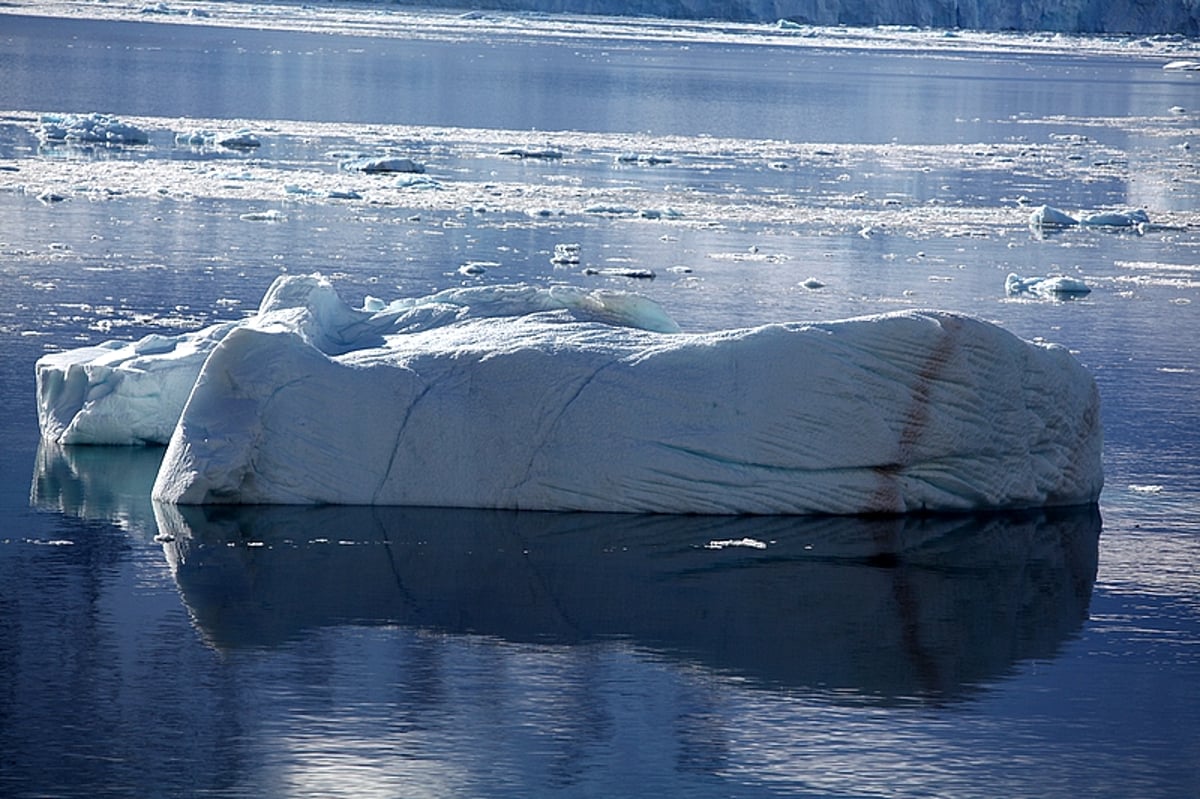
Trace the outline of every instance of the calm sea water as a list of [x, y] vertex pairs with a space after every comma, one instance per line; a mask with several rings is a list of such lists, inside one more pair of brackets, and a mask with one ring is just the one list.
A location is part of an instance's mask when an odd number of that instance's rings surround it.
[[[1200, 794], [1200, 422], [1200, 230], [1072, 231], [1043, 238], [1024, 227], [1018, 195], [1071, 208], [1145, 204], [1154, 216], [1196, 209], [1200, 183], [1182, 142], [1195, 131], [1200, 82], [1147, 61], [1107, 57], [876, 53], [738, 45], [499, 38], [453, 42], [0, 17], [0, 163], [32, 177], [62, 158], [82, 165], [172, 159], [238, 170], [313, 162], [313, 152], [349, 143], [287, 134], [290, 121], [681, 136], [661, 170], [628, 171], [596, 158], [516, 164], [451, 145], [426, 150], [442, 173], [538, 190], [626, 183], [712, 196], [712, 217], [678, 224], [605, 216], [531, 216], [511, 202], [489, 212], [427, 204], [285, 202], [288, 222], [272, 225], [238, 219], [263, 203], [223, 193], [208, 196], [80, 191], [55, 204], [18, 191], [0, 193], [0, 669], [0, 794], [13, 797], [290, 796], [999, 796], [1194, 797]], [[967, 311], [1072, 348], [1097, 377], [1104, 398], [1107, 485], [1099, 508], [924, 520], [658, 518], [377, 508], [156, 509], [148, 498], [160, 451], [39, 448], [32, 365], [42, 352], [239, 317], [281, 270], [327, 272], [351, 302], [458, 285], [465, 261], [492, 263], [487, 279], [578, 282], [644, 290], [690, 329], [848, 315], [925, 304]], [[46, 149], [32, 136], [33, 112], [98, 111], [137, 116], [272, 120], [280, 133], [256, 153], [194, 153], [160, 140], [140, 151]], [[838, 145], [918, 145], [945, 154], [914, 170], [870, 154], [816, 171], [747, 169], [742, 161], [694, 163], [704, 135]], [[1138, 168], [1079, 181], [1045, 161], [980, 168], [949, 146], [1061, 142], [1081, 136]], [[1070, 303], [1004, 297], [1007, 272], [1085, 274], [1094, 292]], [[579, 241], [590, 265], [654, 265], [658, 280], [638, 282], [557, 271], [548, 261], [556, 242]], [[927, 209], [965, 205], [990, 213], [1011, 205], [1014, 221], [946, 233]], [[869, 232], [853, 222], [868, 193], [915, 210]], [[795, 199], [786, 214], [740, 217], [736, 205], [782, 194]]]

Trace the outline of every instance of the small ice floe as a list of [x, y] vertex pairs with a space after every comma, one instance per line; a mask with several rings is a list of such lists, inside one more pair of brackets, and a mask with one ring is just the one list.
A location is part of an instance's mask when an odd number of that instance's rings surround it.
[[47, 205], [62, 202], [66, 200], [66, 196], [51, 190], [45, 190], [36, 197], [42, 203]]
[[387, 173], [413, 173], [420, 174], [425, 172], [425, 166], [409, 158], [403, 157], [361, 157], [341, 162], [341, 168], [348, 171], [356, 171], [370, 174]]
[[1194, 60], [1175, 60], [1165, 64], [1162, 68], [1169, 71], [1200, 71], [1200, 61]]
[[674, 162], [671, 157], [640, 153], [636, 152], [625, 152], [620, 154], [616, 158], [616, 162], [621, 164], [645, 165], [650, 166], [668, 164]]
[[258, 149], [261, 145], [261, 141], [255, 133], [249, 128], [242, 128], [231, 133], [222, 134], [205, 128], [197, 128], [189, 131], [177, 132], [174, 138], [176, 145], [195, 147], [220, 147], [237, 150], [247, 150]]
[[592, 276], [619, 277], [637, 279], [645, 279], [652, 280], [656, 278], [656, 273], [649, 269], [622, 267], [590, 268], [583, 269], [583, 275]]
[[1135, 227], [1149, 224], [1149, 217], [1146, 211], [1142, 209], [1132, 209], [1134, 210], [1101, 212], [1095, 213], [1081, 217], [1079, 223], [1085, 226]]
[[521, 159], [546, 160], [558, 160], [563, 158], [563, 154], [560, 150], [549, 148], [541, 149], [509, 148], [498, 152], [502, 156], [515, 157]]
[[440, 190], [442, 187], [441, 183], [434, 179], [419, 173], [403, 175], [394, 181], [393, 186], [399, 189], [419, 189]]
[[211, 145], [215, 140], [215, 133], [211, 131], [201, 128], [197, 128], [188, 131], [176, 132], [174, 136], [175, 145], [195, 147], [201, 147]]
[[584, 208], [584, 213], [607, 216], [631, 216], [639, 214], [638, 209], [629, 206], [609, 205], [595, 205]]
[[1135, 493], [1151, 495], [1162, 493], [1164, 486], [1156, 484], [1129, 484], [1129, 490]]
[[559, 243], [554, 245], [554, 251], [550, 261], [553, 264], [563, 266], [578, 265], [581, 261], [581, 245], [578, 243]]
[[674, 274], [690, 274], [694, 271], [691, 267], [684, 265], [676, 265], [667, 268], [667, 271]]
[[704, 545], [704, 549], [719, 550], [733, 547], [763, 550], [767, 549], [767, 543], [759, 540], [746, 537], [741, 539], [713, 540]]
[[1064, 227], [1075, 226], [1079, 224], [1079, 220], [1063, 211], [1048, 205], [1042, 205], [1035, 208], [1031, 213], [1029, 219], [1030, 225], [1037, 227]]
[[1121, 211], [1104, 211], [1075, 217], [1059, 209], [1046, 205], [1042, 205], [1033, 210], [1030, 216], [1030, 224], [1035, 227], [1048, 228], [1078, 226], [1109, 227], [1142, 227], [1148, 225], [1150, 221], [1147, 212], [1143, 209], [1132, 209]]
[[39, 119], [40, 129], [37, 135], [46, 143], [97, 143], [115, 145], [140, 145], [149, 143], [149, 137], [147, 133], [134, 125], [123, 122], [117, 117], [98, 113], [70, 115], [44, 114]]
[[1082, 279], [1068, 276], [1056, 275], [1040, 277], [1023, 278], [1011, 272], [1006, 279], [1005, 286], [1006, 292], [1010, 297], [1022, 294], [1032, 294], [1038, 296], [1060, 298], [1087, 295], [1091, 290]]
[[803, 287], [810, 290], [817, 290], [825, 287], [825, 283], [814, 277], [810, 277], [799, 284]]
[[264, 211], [257, 211], [241, 214], [239, 218], [244, 221], [279, 222], [286, 221], [286, 215], [276, 209], [271, 209]]
[[139, 10], [139, 14], [150, 15], [183, 16], [189, 13], [181, 9], [174, 8], [164, 2], [149, 4], [142, 6]]
[[493, 262], [481, 262], [477, 261], [466, 263], [459, 267], [457, 271], [460, 275], [467, 276], [479, 276], [485, 274], [489, 268], [499, 265]]
[[215, 137], [214, 140], [217, 146], [229, 149], [240, 150], [250, 150], [259, 148], [262, 142], [254, 132], [247, 128], [242, 128], [230, 134]]
[[356, 190], [335, 190], [327, 191], [326, 197], [329, 199], [354, 200], [359, 200], [363, 199], [362, 195]]
[[678, 219], [682, 217], [682, 213], [674, 209], [669, 208], [663, 209], [648, 209], [640, 209], [639, 216], [644, 219], [656, 220], [661, 219]]

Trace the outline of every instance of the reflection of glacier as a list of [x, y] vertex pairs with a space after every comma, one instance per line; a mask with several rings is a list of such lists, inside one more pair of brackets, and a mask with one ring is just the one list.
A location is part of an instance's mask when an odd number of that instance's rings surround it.
[[978, 683], [1004, 675], [1021, 659], [1050, 657], [1085, 619], [1096, 567], [1100, 519], [1096, 509], [922, 518], [737, 518], [531, 513], [354, 507], [187, 507], [156, 505], [161, 530], [175, 539], [164, 547], [183, 598], [205, 639], [220, 649], [271, 646], [310, 637], [314, 628], [343, 625], [397, 625], [433, 631], [487, 635], [510, 641], [569, 645], [612, 639], [764, 683], [836, 689], [869, 695], [954, 697]]

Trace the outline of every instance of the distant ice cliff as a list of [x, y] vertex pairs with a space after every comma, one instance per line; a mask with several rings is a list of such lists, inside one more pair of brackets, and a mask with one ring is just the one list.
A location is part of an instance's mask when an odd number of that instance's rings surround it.
[[1200, 0], [980, 0], [471, 0], [396, 0], [401, 5], [474, 8], [609, 15], [728, 20], [750, 22], [790, 22], [815, 25], [847, 25], [854, 26], [899, 25], [985, 30], [1050, 31], [1083, 33], [1200, 34]]

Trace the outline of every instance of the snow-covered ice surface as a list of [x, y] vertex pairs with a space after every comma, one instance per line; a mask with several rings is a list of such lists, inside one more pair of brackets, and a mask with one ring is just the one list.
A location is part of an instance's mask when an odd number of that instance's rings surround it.
[[1082, 504], [1097, 500], [1102, 484], [1099, 398], [1093, 379], [1064, 349], [1029, 344], [984, 322], [952, 314], [913, 312], [813, 325], [785, 325], [684, 335], [656, 305], [637, 295], [512, 286], [460, 290], [389, 304], [375, 311], [349, 308], [322, 277], [278, 278], [254, 317], [235, 327], [222, 325], [172, 341], [146, 340], [46, 356], [38, 364], [39, 407], [45, 436], [63, 443], [122, 443], [158, 440], [186, 398], [155, 488], [155, 498], [174, 503], [321, 503], [678, 513], [872, 513]]

